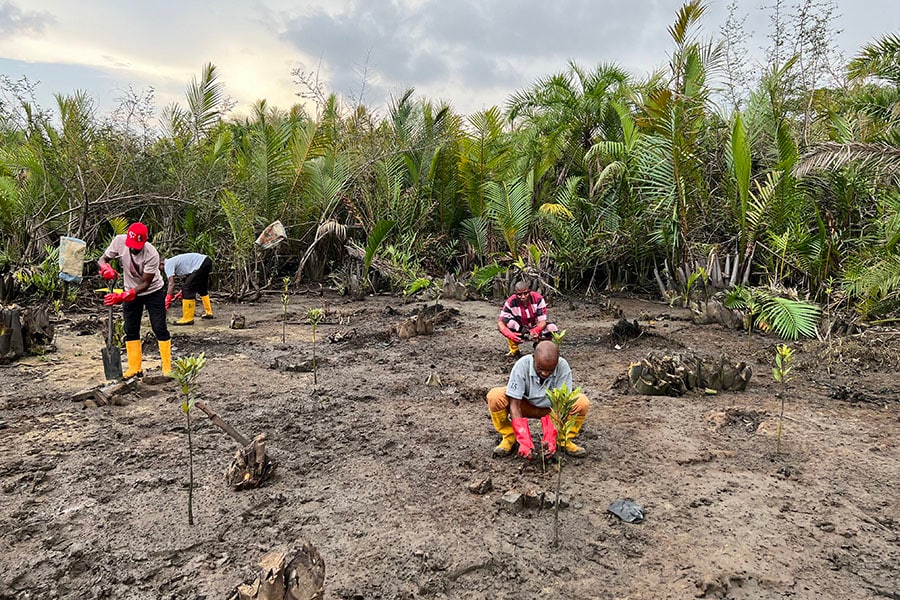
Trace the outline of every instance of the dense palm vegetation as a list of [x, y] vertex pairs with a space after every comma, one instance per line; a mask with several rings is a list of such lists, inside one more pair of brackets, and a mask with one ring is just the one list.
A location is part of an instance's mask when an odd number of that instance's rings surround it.
[[[283, 280], [402, 289], [414, 281], [450, 273], [482, 286], [501, 273], [524, 273], [559, 291], [629, 289], [687, 298], [693, 290], [729, 290], [736, 298], [799, 299], [869, 320], [892, 317], [900, 302], [900, 38], [891, 35], [871, 42], [845, 65], [826, 64], [828, 21], [797, 21], [798, 37], [779, 39], [769, 65], [746, 95], [723, 110], [721, 89], [731, 46], [697, 35], [705, 6], [694, 0], [681, 7], [668, 31], [672, 44], [667, 68], [640, 78], [606, 62], [590, 68], [572, 63], [508, 98], [504, 105], [463, 117], [447, 105], [416, 100], [412, 89], [394, 100], [383, 117], [365, 106], [345, 107], [337, 96], [285, 111], [259, 101], [249, 117], [232, 118], [213, 64], [188, 85], [185, 104], [165, 107], [158, 127], [151, 97], [128, 96], [114, 114], [100, 118], [84, 94], [60, 95], [52, 112], [36, 106], [27, 82], [4, 80], [0, 108], [0, 272], [34, 273], [62, 234], [82, 238], [95, 253], [130, 220], [143, 220], [162, 252], [201, 251], [216, 258], [218, 285], [238, 297]], [[253, 239], [275, 219], [285, 224], [289, 239], [274, 250], [261, 250]], [[821, 73], [842, 73], [824, 86]]]

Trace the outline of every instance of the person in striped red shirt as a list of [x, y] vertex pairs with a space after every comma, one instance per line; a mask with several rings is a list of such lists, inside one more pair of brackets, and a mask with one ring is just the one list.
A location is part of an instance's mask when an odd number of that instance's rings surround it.
[[507, 339], [509, 350], [507, 355], [515, 357], [520, 356], [519, 345], [523, 340], [531, 339], [537, 341], [541, 339], [551, 339], [551, 333], [558, 331], [557, 326], [548, 320], [547, 305], [542, 295], [530, 289], [530, 285], [524, 281], [520, 281], [515, 285], [514, 292], [505, 302], [500, 312], [498, 320], [498, 329]]

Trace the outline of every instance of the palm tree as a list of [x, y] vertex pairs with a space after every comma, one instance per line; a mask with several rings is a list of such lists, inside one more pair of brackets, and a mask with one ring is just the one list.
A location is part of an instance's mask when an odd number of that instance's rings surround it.
[[630, 75], [615, 64], [601, 64], [589, 72], [570, 60], [568, 70], [540, 79], [529, 89], [515, 93], [507, 102], [508, 119], [517, 126], [527, 160], [521, 172], [533, 171], [537, 184], [546, 176], [551, 176], [550, 184], [559, 185], [569, 177], [586, 175], [587, 192], [593, 190], [595, 178], [603, 168], [596, 160], [586, 160], [586, 155], [599, 140], [621, 140], [620, 122], [615, 103], [625, 100], [630, 90]]
[[881, 178], [891, 180], [896, 184], [900, 178], [900, 35], [886, 35], [867, 45], [850, 61], [847, 68], [848, 74], [857, 87], [850, 96], [850, 108], [856, 107], [855, 114], [846, 120], [863, 120], [870, 124], [867, 140], [843, 140], [836, 142], [817, 144], [806, 153], [795, 169], [795, 174], [799, 177], [818, 170], [836, 170], [852, 162], [856, 162]]
[[636, 98], [640, 112], [637, 121], [649, 138], [643, 156], [641, 191], [648, 200], [654, 203], [658, 218], [656, 241], [663, 245], [670, 265], [691, 265], [690, 244], [708, 211], [710, 198], [709, 183], [704, 176], [707, 153], [704, 149], [704, 136], [709, 126], [707, 109], [710, 91], [707, 81], [709, 74], [719, 68], [722, 55], [721, 45], [699, 41], [695, 37], [694, 31], [705, 11], [705, 5], [699, 0], [690, 0], [681, 7], [669, 32], [676, 46], [669, 64], [669, 74], [666, 80], [655, 77], [640, 89]]

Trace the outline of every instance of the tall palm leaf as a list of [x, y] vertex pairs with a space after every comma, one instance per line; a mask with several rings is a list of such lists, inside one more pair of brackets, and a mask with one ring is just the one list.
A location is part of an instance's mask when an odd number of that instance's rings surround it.
[[524, 179], [517, 178], [509, 182], [488, 182], [485, 187], [485, 195], [487, 199], [487, 214], [502, 237], [510, 254], [514, 258], [518, 258], [520, 245], [528, 238], [533, 217], [531, 201], [532, 191], [532, 179], [530, 175]]
[[476, 217], [484, 215], [487, 203], [484, 193], [486, 184], [490, 181], [502, 180], [509, 173], [514, 157], [509, 139], [504, 130], [504, 122], [498, 107], [493, 107], [470, 116], [468, 120], [471, 131], [470, 135], [460, 139], [459, 162], [458, 170], [461, 183], [461, 192], [468, 205], [470, 214]]

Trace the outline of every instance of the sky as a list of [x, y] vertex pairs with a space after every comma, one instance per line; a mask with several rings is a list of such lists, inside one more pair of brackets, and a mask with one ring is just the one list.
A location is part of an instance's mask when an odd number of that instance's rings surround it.
[[[95, 100], [99, 114], [111, 112], [129, 89], [141, 95], [152, 89], [157, 109], [175, 102], [185, 106], [185, 91], [207, 63], [213, 63], [237, 114], [247, 114], [258, 99], [285, 110], [302, 100], [295, 70], [317, 75], [327, 93], [336, 93], [351, 104], [360, 100], [374, 110], [384, 109], [407, 88], [415, 88], [416, 98], [449, 102], [457, 113], [466, 114], [505, 104], [511, 94], [530, 88], [539, 78], [566, 70], [569, 60], [589, 70], [601, 64], [616, 64], [639, 78], [666, 64], [674, 45], [667, 31], [683, 2], [672, 0], [223, 0], [0, 0], [0, 76], [37, 83], [36, 101], [45, 108], [52, 108], [54, 93], [70, 94], [81, 89]], [[835, 51], [849, 59], [867, 44], [887, 34], [900, 34], [900, 3], [896, 0], [813, 0], [834, 6]], [[735, 15], [742, 20], [749, 66], [761, 66], [770, 43], [772, 7], [778, 0], [741, 0]], [[700, 31], [701, 40], [717, 37], [728, 16], [730, 0], [708, 0]], [[793, 14], [800, 0], [780, 0], [785, 11]]]

